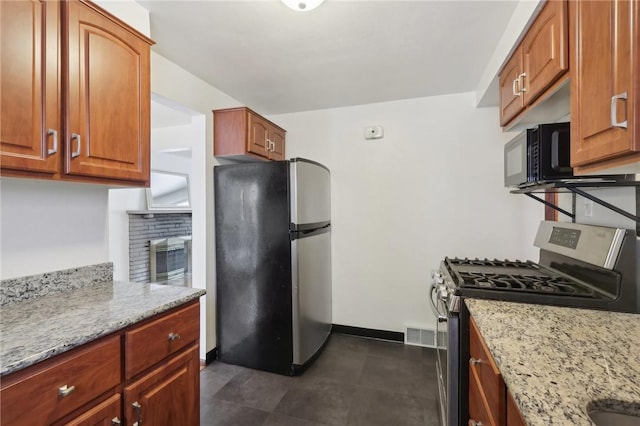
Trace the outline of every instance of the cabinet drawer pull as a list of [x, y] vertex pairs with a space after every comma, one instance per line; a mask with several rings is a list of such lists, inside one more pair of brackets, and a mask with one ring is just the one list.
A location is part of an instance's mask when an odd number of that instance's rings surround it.
[[48, 129], [47, 131], [47, 135], [52, 136], [53, 136], [53, 147], [49, 149], [48, 150], [48, 155], [51, 155], [56, 153], [58, 149], [58, 134], [57, 130], [53, 129]]
[[177, 333], [169, 333], [168, 338], [169, 341], [172, 341], [180, 339], [180, 335]]
[[77, 149], [71, 153], [71, 157], [74, 158], [79, 157], [81, 153], [81, 137], [78, 133], [73, 133], [71, 136], [71, 141], [76, 140], [77, 140], [77, 145], [76, 147]]
[[141, 406], [138, 401], [135, 401], [132, 405], [133, 409], [134, 409], [137, 420], [133, 425], [134, 426], [142, 426], [142, 419]]
[[480, 359], [476, 359], [472, 357], [471, 357], [469, 361], [471, 365], [474, 365], [482, 363], [482, 360]]
[[519, 79], [514, 79], [512, 83], [512, 92], [514, 96], [521, 96], [521, 93], [519, 87]]
[[620, 93], [622, 94], [612, 96], [611, 101], [611, 126], [614, 127], [624, 128], [628, 128], [628, 122], [626, 119], [626, 108], [625, 111], [625, 120], [621, 122], [617, 122], [617, 110], [618, 100], [627, 100], [628, 96], [627, 92]]
[[114, 426], [120, 425], [122, 424], [121, 420], [117, 417], [114, 417], [111, 421], [111, 425]]
[[59, 386], [58, 393], [59, 397], [63, 398], [66, 397], [75, 391], [75, 386], [71, 386], [65, 385], [60, 387]]
[[526, 73], [521, 73], [518, 77], [518, 85], [519, 91], [523, 93], [527, 91], [527, 90], [524, 84], [524, 78], [526, 78]]

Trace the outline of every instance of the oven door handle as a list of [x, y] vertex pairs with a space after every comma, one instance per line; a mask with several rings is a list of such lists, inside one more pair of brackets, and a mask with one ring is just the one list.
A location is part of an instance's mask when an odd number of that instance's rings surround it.
[[438, 322], [447, 322], [447, 316], [442, 314], [438, 309], [436, 304], [434, 301], [434, 294], [437, 290], [435, 284], [432, 284], [430, 290], [430, 302], [432, 309], [434, 313], [437, 317]]

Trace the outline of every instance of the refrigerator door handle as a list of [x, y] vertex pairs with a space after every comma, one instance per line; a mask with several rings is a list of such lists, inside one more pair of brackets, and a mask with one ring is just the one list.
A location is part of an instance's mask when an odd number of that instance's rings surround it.
[[331, 228], [330, 224], [329, 224], [319, 228], [308, 230], [301, 230], [290, 232], [290, 237], [291, 241], [298, 239], [311, 237], [330, 232]]

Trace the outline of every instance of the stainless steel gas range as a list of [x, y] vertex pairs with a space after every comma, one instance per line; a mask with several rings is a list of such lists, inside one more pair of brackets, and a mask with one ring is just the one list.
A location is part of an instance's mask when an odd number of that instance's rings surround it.
[[630, 230], [570, 223], [542, 221], [533, 244], [540, 249], [540, 262], [502, 260], [445, 258], [438, 271], [434, 272], [430, 293], [431, 304], [438, 319], [438, 336], [444, 335], [445, 346], [439, 347], [437, 361], [441, 425], [446, 426], [466, 425], [469, 418], [467, 401], [469, 345], [469, 316], [463, 298], [476, 298], [626, 312], [640, 313], [640, 253], [635, 232]]

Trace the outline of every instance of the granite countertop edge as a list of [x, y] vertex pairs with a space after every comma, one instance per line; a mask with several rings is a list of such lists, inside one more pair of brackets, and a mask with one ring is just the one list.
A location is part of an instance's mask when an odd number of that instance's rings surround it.
[[[207, 293], [204, 289], [194, 288], [179, 288], [153, 284], [145, 284], [114, 281], [101, 284], [90, 289], [79, 289], [69, 293], [59, 293], [21, 302], [4, 308], [0, 321], [0, 376], [5, 376], [120, 330], [156, 315], [197, 299]], [[86, 314], [87, 309], [81, 301], [88, 291], [93, 291], [101, 297], [106, 293], [109, 300], [99, 300], [95, 317], [89, 314], [85, 327], [77, 323], [71, 326], [68, 332], [61, 326], [77, 320]], [[56, 312], [50, 326], [59, 331], [49, 337], [44, 333], [38, 333], [37, 325], [30, 327], [31, 322], [37, 324], [47, 320], [45, 312], [40, 315], [43, 305], [57, 305], [62, 313]], [[59, 306], [64, 303], [65, 297], [75, 293], [82, 293], [75, 302], [72, 296], [67, 306]], [[128, 306], [132, 296], [136, 298], [133, 308]], [[147, 298], [142, 295], [146, 292], [154, 294]], [[33, 329], [33, 333], [29, 336], [29, 329]], [[106, 311], [105, 319], [100, 316]], [[21, 340], [18, 344], [14, 340]]]
[[606, 411], [623, 412], [640, 415], [640, 315], [611, 312], [475, 299], [466, 299], [465, 302], [479, 329], [502, 375], [506, 385], [527, 424], [533, 426], [553, 425], [590, 426], [594, 425], [587, 413], [590, 408], [598, 408]]

